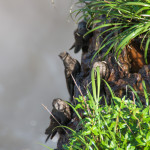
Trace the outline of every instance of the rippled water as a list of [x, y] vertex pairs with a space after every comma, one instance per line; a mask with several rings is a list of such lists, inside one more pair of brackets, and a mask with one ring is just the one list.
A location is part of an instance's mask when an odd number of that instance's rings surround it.
[[[67, 92], [64, 74], [64, 68], [62, 63], [58, 56], [61, 51], [67, 51], [73, 43], [73, 32], [76, 26], [70, 18], [68, 22], [69, 11], [72, 1], [68, 0], [55, 0], [55, 7], [52, 5], [50, 0], [0, 0], [0, 77], [0, 150], [42, 150], [47, 149], [37, 144], [39, 143], [44, 144], [45, 138], [44, 132], [49, 124], [49, 114], [41, 105], [43, 102], [51, 110], [51, 101], [55, 98], [59, 97], [68, 101], [68, 92]], [[57, 138], [53, 141], [49, 141], [45, 144], [53, 149], [55, 147]], [[76, 55], [70, 52], [71, 55], [79, 60], [81, 53]]]

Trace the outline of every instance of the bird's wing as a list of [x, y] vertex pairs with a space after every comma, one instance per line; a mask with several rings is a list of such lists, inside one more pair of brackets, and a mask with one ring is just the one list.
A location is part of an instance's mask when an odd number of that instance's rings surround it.
[[80, 45], [75, 45], [74, 53], [78, 53], [80, 50], [82, 46]]

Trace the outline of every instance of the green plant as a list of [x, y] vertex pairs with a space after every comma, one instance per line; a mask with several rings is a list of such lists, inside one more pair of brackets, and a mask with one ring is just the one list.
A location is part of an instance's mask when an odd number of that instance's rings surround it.
[[[101, 36], [107, 33], [107, 35], [103, 40], [98, 51], [97, 52], [94, 56], [101, 50], [107, 46], [109, 46], [109, 47], [106, 53], [107, 54], [109, 53], [111, 49], [115, 47], [115, 49], [114, 53], [117, 58], [127, 44], [133, 39], [142, 35], [141, 46], [145, 47], [144, 54], [145, 61], [147, 64], [147, 56], [150, 40], [150, 1], [148, 0], [79, 0], [79, 2], [77, 2], [85, 5], [79, 9], [74, 11], [73, 13], [76, 13], [76, 17], [77, 15], [82, 13], [82, 15], [79, 19], [85, 18], [86, 19], [92, 24], [100, 23], [100, 25], [94, 28], [90, 31], [87, 33], [92, 32], [101, 28], [108, 27], [98, 36]], [[100, 16], [105, 14], [107, 16], [104, 18], [100, 18]], [[145, 43], [142, 45], [143, 41]]]
[[[69, 143], [63, 147], [67, 150], [80, 150], [78, 149], [89, 150], [109, 149], [116, 150], [137, 150], [141, 149], [148, 150], [150, 149], [150, 107], [148, 101], [146, 106], [142, 106], [138, 101], [133, 102], [132, 100], [128, 99], [124, 96], [123, 98], [116, 97], [108, 84], [106, 83], [111, 93], [112, 97], [112, 103], [109, 107], [105, 101], [105, 106], [100, 105], [99, 103], [102, 98], [100, 95], [100, 81], [101, 83], [98, 67], [97, 70], [97, 78], [95, 81], [94, 74], [94, 70], [92, 70], [91, 76], [93, 93], [90, 93], [89, 89], [86, 97], [89, 108], [91, 113], [89, 113], [83, 99], [80, 95], [77, 99], [80, 103], [74, 108], [77, 112], [81, 108], [84, 112], [84, 117], [82, 118], [78, 115], [80, 117], [80, 121], [77, 128], [77, 131], [72, 131], [72, 135], [70, 135]], [[143, 81], [143, 87], [145, 87], [145, 98], [147, 99], [148, 94], [146, 91], [146, 87]]]

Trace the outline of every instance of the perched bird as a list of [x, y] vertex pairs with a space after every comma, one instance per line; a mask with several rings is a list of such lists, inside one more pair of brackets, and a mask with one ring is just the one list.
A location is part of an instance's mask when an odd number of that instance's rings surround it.
[[66, 125], [70, 122], [72, 113], [71, 107], [63, 100], [58, 98], [56, 99], [54, 99], [52, 103], [53, 108], [52, 111], [52, 115], [50, 117], [50, 123], [49, 127], [45, 130], [45, 134], [47, 134], [48, 135], [45, 142], [48, 142], [46, 141], [50, 138], [52, 139], [58, 131], [59, 134], [64, 134], [65, 132], [66, 131], [62, 128], [61, 127], [57, 128], [56, 128], [57, 126]]
[[[65, 69], [64, 73], [65, 71], [65, 76], [66, 80], [67, 88], [70, 95], [70, 100], [73, 101], [74, 89], [74, 85], [75, 85], [73, 80], [72, 77], [73, 76], [75, 78], [77, 77], [75, 76], [79, 73], [80, 73], [81, 68], [80, 64], [77, 60], [73, 58], [66, 52], [63, 52], [59, 54], [59, 56], [62, 60], [64, 64]], [[72, 73], [72, 76], [71, 75]]]
[[74, 43], [69, 50], [73, 49], [74, 48], [75, 48], [74, 51], [74, 53], [78, 53], [80, 51], [81, 47], [83, 52], [87, 52], [88, 51], [89, 43], [90, 38], [93, 36], [93, 33], [90, 33], [85, 36], [84, 36], [88, 31], [89, 29], [90, 31], [91, 27], [88, 28], [87, 26], [87, 22], [84, 21], [80, 21], [82, 22], [79, 22], [77, 29], [74, 31], [74, 35], [75, 41]]

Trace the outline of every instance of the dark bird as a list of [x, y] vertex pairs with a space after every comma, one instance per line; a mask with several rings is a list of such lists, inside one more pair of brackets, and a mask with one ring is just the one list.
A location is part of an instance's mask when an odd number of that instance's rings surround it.
[[[74, 85], [75, 85], [73, 80], [72, 77], [73, 76], [75, 78], [77, 77], [75, 76], [79, 73], [80, 73], [81, 68], [80, 64], [77, 60], [73, 58], [66, 52], [63, 52], [59, 54], [59, 56], [62, 60], [64, 64], [65, 69], [64, 73], [65, 71], [65, 76], [66, 80], [67, 88], [70, 95], [70, 100], [73, 101], [74, 89]], [[71, 75], [72, 73], [72, 76]]]
[[94, 35], [93, 34], [92, 32], [90, 33], [85, 36], [84, 36], [88, 31], [89, 29], [90, 31], [91, 27], [87, 27], [87, 22], [83, 21], [79, 22], [77, 29], [74, 31], [74, 33], [75, 42], [74, 43], [69, 50], [71, 50], [71, 49], [75, 48], [74, 51], [74, 53], [78, 53], [80, 51], [81, 47], [83, 52], [87, 52], [88, 51], [89, 43], [90, 38]]
[[52, 111], [52, 115], [50, 117], [50, 123], [49, 127], [45, 130], [45, 134], [47, 134], [48, 135], [45, 142], [50, 138], [52, 139], [55, 135], [58, 132], [60, 135], [65, 133], [65, 129], [61, 127], [57, 127], [63, 125], [67, 125], [71, 120], [72, 111], [70, 106], [64, 101], [62, 99], [56, 98], [58, 99], [54, 99], [52, 103], [53, 108]]

